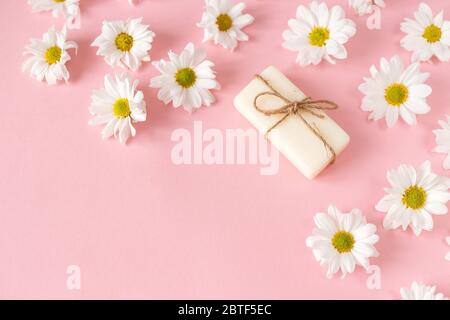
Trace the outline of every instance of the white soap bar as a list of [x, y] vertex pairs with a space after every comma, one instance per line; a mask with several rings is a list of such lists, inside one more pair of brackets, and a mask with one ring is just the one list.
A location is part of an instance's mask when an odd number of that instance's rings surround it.
[[[333, 159], [332, 153], [326, 148], [324, 144], [305, 124], [298, 115], [290, 115], [272, 131], [267, 135], [269, 139], [277, 149], [295, 165], [308, 179], [312, 179], [328, 166]], [[234, 98], [234, 104], [237, 110], [259, 130], [261, 134], [265, 134], [284, 115], [280, 114], [268, 116], [254, 108], [254, 100], [257, 95], [263, 92], [271, 91], [263, 81], [256, 78]], [[321, 110], [315, 111], [324, 117], [320, 118], [302, 110], [301, 114], [306, 121], [314, 127], [338, 155], [346, 148], [350, 140], [349, 135]], [[259, 75], [269, 82], [272, 87], [290, 101], [301, 101], [307, 96], [275, 67], [269, 66]], [[264, 110], [276, 109], [285, 104], [281, 99], [271, 96], [265, 95], [258, 99], [258, 106], [264, 106]], [[331, 99], [326, 96], [315, 97], [315, 99]]]

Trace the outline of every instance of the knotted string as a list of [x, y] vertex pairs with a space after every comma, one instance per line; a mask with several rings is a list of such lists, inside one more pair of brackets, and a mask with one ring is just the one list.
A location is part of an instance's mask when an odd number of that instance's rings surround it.
[[[300, 101], [291, 101], [274, 88], [266, 79], [259, 75], [254, 76], [266, 85], [271, 91], [262, 92], [255, 97], [254, 104], [255, 109], [267, 116], [279, 114], [283, 114], [284, 116], [268, 129], [265, 135], [267, 136], [270, 132], [283, 122], [290, 116], [297, 115], [310, 131], [318, 138], [322, 141], [326, 149], [330, 151], [332, 155], [332, 158], [329, 164], [334, 164], [336, 157], [336, 152], [331, 146], [320, 132], [315, 123], [311, 124], [303, 117], [302, 112], [307, 112], [318, 118], [323, 119], [325, 116], [315, 111], [318, 110], [334, 110], [338, 108], [338, 105], [331, 101], [325, 100], [314, 100], [309, 97], [307, 97]], [[274, 96], [284, 101], [284, 105], [276, 109], [266, 110], [258, 106], [258, 99], [264, 96]]]

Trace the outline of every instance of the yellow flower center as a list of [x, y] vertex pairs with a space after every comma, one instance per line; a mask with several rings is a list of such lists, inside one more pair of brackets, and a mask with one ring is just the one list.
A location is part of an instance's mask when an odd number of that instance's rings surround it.
[[399, 83], [394, 83], [385, 89], [385, 99], [390, 105], [398, 107], [407, 101], [409, 95], [409, 91], [407, 87], [403, 84]]
[[131, 112], [128, 99], [124, 98], [119, 98], [121, 99], [116, 100], [113, 106], [113, 111], [114, 115], [118, 118], [122, 118], [127, 117], [131, 114]]
[[217, 17], [216, 22], [218, 28], [221, 32], [225, 32], [229, 30], [232, 26], [233, 22], [232, 18], [227, 14], [221, 14]]
[[52, 65], [60, 61], [62, 52], [61, 48], [57, 46], [52, 46], [47, 50], [45, 54], [45, 58], [46, 62], [50, 65]]
[[441, 39], [442, 35], [442, 29], [433, 24], [432, 24], [425, 28], [425, 29], [422, 35], [422, 37], [426, 39], [428, 43], [433, 43], [437, 42]]
[[116, 37], [115, 42], [117, 48], [121, 51], [126, 52], [130, 51], [133, 46], [134, 40], [132, 36], [126, 33], [122, 32]]
[[326, 42], [330, 37], [330, 32], [328, 28], [324, 27], [315, 27], [309, 34], [309, 41], [311, 45], [320, 47], [324, 46]]
[[187, 89], [188, 88], [192, 87], [195, 83], [197, 78], [196, 74], [194, 70], [190, 68], [185, 68], [178, 70], [175, 76], [176, 80], [177, 83], [182, 87]]
[[65, 0], [52, 0], [57, 3], [61, 3], [65, 2]]
[[355, 242], [354, 236], [349, 232], [345, 231], [337, 231], [339, 232], [335, 233], [332, 239], [332, 244], [336, 250], [340, 253], [345, 253], [349, 252], [353, 249]]
[[416, 185], [408, 187], [403, 194], [402, 201], [404, 205], [408, 208], [414, 209], [419, 209], [424, 207], [427, 198], [427, 194], [425, 190], [421, 187]]

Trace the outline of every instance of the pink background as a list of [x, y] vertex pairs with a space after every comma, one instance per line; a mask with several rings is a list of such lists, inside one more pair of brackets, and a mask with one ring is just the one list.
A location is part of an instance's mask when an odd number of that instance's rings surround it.
[[[31, 37], [39, 37], [53, 24], [61, 28], [64, 19], [53, 19], [50, 14], [33, 14], [25, 1], [2, 1], [0, 24], [2, 44], [0, 48], [0, 99], [2, 103], [0, 121], [0, 298], [140, 298], [151, 299], [194, 298], [279, 299], [324, 298], [390, 299], [399, 298], [399, 289], [416, 280], [437, 285], [440, 292], [450, 295], [450, 264], [443, 259], [449, 249], [443, 240], [450, 232], [450, 216], [435, 217], [435, 230], [416, 237], [410, 232], [382, 230], [383, 214], [374, 211], [374, 205], [383, 195], [386, 171], [404, 162], [417, 165], [430, 158], [436, 172], [446, 174], [441, 165], [443, 155], [431, 153], [435, 145], [433, 131], [450, 106], [450, 65], [445, 63], [423, 64], [423, 70], [431, 72], [431, 113], [418, 117], [419, 124], [414, 128], [401, 123], [389, 130], [383, 122], [369, 122], [359, 107], [361, 96], [357, 89], [371, 64], [378, 63], [380, 57], [400, 54], [406, 63], [411, 55], [400, 48], [400, 22], [417, 8], [420, 0], [387, 0], [388, 7], [382, 11], [382, 31], [369, 31], [365, 25], [365, 17], [358, 17], [347, 7], [347, 0], [328, 0], [329, 4], [340, 4], [357, 24], [358, 32], [347, 45], [349, 58], [333, 66], [328, 63], [302, 68], [295, 64], [295, 53], [283, 49], [281, 34], [299, 4], [307, 4], [307, 0], [246, 0], [247, 10], [257, 20], [245, 30], [252, 40], [241, 44], [234, 53], [209, 43], [205, 45], [223, 89], [216, 92], [217, 104], [191, 115], [182, 110], [163, 106], [156, 98], [156, 90], [148, 88], [149, 79], [158, 73], [148, 62], [133, 77], [140, 79], [149, 109], [149, 121], [137, 125], [138, 135], [124, 147], [114, 139], [103, 141], [100, 136], [101, 127], [87, 126], [91, 91], [102, 86], [104, 74], [113, 72], [89, 45], [99, 33], [103, 19], [122, 19], [141, 16], [157, 35], [151, 53], [152, 59], [165, 58], [168, 50], [180, 51], [189, 40], [200, 46], [203, 31], [195, 26], [201, 16], [204, 0], [144, 0], [134, 8], [124, 0], [81, 0], [82, 28], [70, 32], [69, 38], [79, 43], [79, 53], [68, 65], [71, 76], [70, 85], [46, 86], [20, 72], [23, 48]], [[274, 64], [311, 96], [334, 99], [342, 107], [331, 115], [351, 136], [351, 144], [334, 165], [313, 181], [308, 181], [284, 158], [280, 156], [280, 173], [274, 176], [261, 176], [256, 165], [214, 166], [176, 166], [171, 161], [171, 133], [178, 128], [192, 129], [194, 120], [202, 120], [204, 128], [251, 128], [250, 124], [233, 108], [232, 99], [254, 74], [270, 64]], [[328, 279], [305, 245], [305, 239], [313, 229], [313, 214], [326, 208], [331, 202], [344, 211], [356, 207], [364, 211], [369, 221], [377, 225], [381, 239], [377, 246], [381, 254], [371, 262], [381, 268], [381, 290], [369, 290], [366, 286], [367, 273], [361, 269], [344, 279]], [[82, 290], [72, 292], [66, 288], [66, 267], [73, 264], [81, 266]], [[443, 0], [428, 0], [434, 11], [443, 9], [450, 20], [450, 2]]]

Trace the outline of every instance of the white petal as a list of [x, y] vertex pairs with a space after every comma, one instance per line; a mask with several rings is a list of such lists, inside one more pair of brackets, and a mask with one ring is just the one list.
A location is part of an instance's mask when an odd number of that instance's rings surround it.
[[332, 218], [325, 214], [321, 213], [317, 213], [314, 218], [315, 224], [316, 224], [318, 228], [323, 229], [331, 233], [335, 233], [337, 230], [337, 226], [335, 222]]
[[398, 108], [394, 107], [391, 107], [386, 110], [386, 122], [388, 127], [393, 127], [396, 123], [398, 119], [399, 113], [399, 112]]

